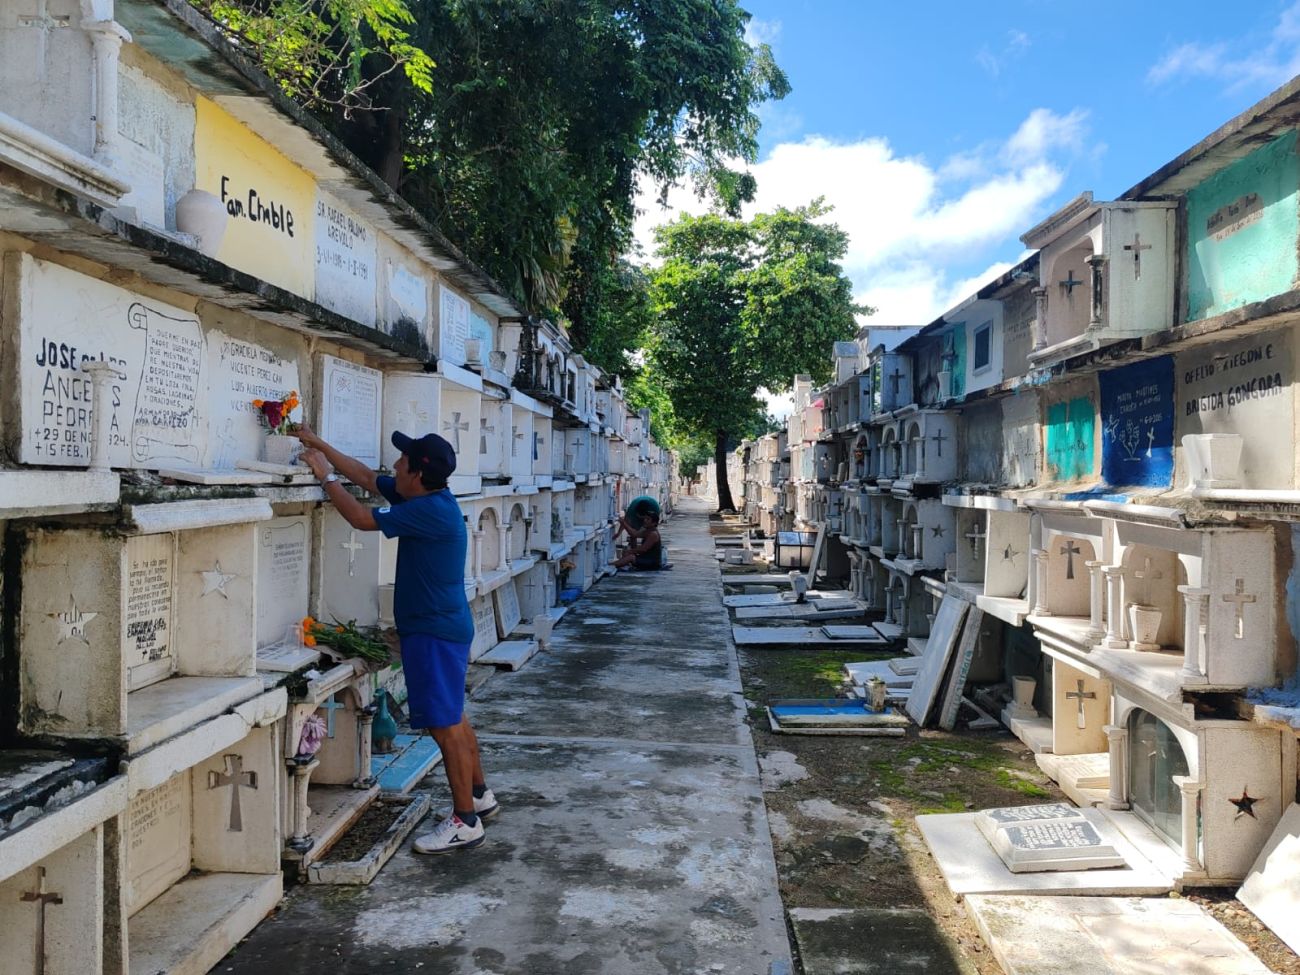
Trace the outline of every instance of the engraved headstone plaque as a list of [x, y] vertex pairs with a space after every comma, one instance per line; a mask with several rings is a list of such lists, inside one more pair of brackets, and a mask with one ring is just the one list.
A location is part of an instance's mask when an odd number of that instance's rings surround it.
[[1061, 803], [986, 810], [976, 814], [975, 824], [1011, 872], [1067, 871], [1123, 867], [1127, 863], [1114, 846], [1110, 827], [1096, 810], [1081, 810]]
[[307, 612], [309, 593], [309, 543], [310, 525], [308, 516], [276, 518], [258, 527], [257, 643], [260, 649], [282, 642], [288, 628], [300, 622]]
[[520, 623], [522, 618], [518, 593], [513, 579], [495, 589], [492, 595], [495, 604], [497, 633], [503, 639], [507, 638]]
[[158, 787], [141, 792], [130, 801], [127, 816], [127, 909], [130, 914], [145, 906], [187, 873], [191, 865], [191, 837], [190, 775], [188, 771], [174, 776]]
[[166, 679], [173, 670], [172, 629], [174, 543], [170, 534], [131, 537], [126, 543], [125, 592], [121, 639], [129, 691]]
[[382, 374], [377, 370], [327, 355], [323, 357], [320, 435], [338, 450], [374, 468], [378, 468], [381, 461], [380, 443], [381, 435]]

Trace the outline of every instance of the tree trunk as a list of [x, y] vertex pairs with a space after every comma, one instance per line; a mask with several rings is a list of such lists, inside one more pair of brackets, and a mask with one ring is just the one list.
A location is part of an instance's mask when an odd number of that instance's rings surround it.
[[723, 512], [735, 511], [735, 508], [727, 476], [727, 435], [725, 431], [716, 431], [715, 436], [715, 458], [718, 504], [718, 511]]

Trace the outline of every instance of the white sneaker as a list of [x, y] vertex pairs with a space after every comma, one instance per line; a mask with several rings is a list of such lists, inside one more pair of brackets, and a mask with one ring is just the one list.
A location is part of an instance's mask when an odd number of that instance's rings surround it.
[[482, 797], [473, 798], [474, 813], [482, 820], [489, 820], [495, 817], [500, 811], [500, 807], [491, 789], [487, 789]]
[[472, 827], [467, 825], [453, 814], [442, 820], [430, 833], [416, 839], [413, 844], [414, 851], [423, 854], [438, 854], [471, 849], [483, 843], [485, 838], [485, 832], [481, 819]]

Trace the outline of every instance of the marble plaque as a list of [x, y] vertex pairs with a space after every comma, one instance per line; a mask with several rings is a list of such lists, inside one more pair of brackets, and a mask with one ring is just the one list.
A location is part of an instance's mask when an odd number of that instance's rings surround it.
[[465, 365], [465, 340], [471, 336], [471, 310], [469, 302], [458, 294], [445, 286], [439, 286], [439, 351], [440, 357], [456, 365]]
[[[399, 431], [416, 438], [439, 430], [439, 424], [442, 380], [438, 377], [415, 373], [391, 373], [384, 377], [383, 432]], [[392, 470], [400, 454], [385, 435], [381, 445], [381, 460], [385, 468]]]
[[174, 776], [158, 787], [141, 792], [131, 800], [127, 813], [127, 912], [132, 915], [166, 890], [187, 873], [191, 866], [191, 833], [192, 813], [190, 787], [190, 773], [186, 771]]
[[318, 303], [346, 317], [370, 326], [375, 324], [377, 305], [377, 235], [375, 229], [335, 198], [318, 190], [316, 199], [315, 240], [315, 298]]
[[234, 470], [238, 461], [258, 461], [261, 457], [262, 444], [267, 432], [253, 403], [253, 399], [282, 400], [291, 390], [302, 390], [297, 363], [262, 345], [214, 331], [208, 335], [211, 369], [209, 401], [209, 442], [205, 467], [212, 470]]
[[118, 371], [112, 384], [107, 430], [110, 464], [115, 467], [177, 467], [188, 470], [199, 466], [205, 449], [207, 428], [197, 406], [206, 399], [207, 355], [200, 324], [192, 314], [55, 265], [22, 255], [7, 266], [16, 269], [20, 280], [19, 376], [22, 410], [20, 461], [40, 465], [84, 466], [90, 461], [94, 398], [91, 378], [80, 371], [83, 361], [106, 361]]
[[174, 542], [170, 534], [131, 537], [127, 540], [121, 637], [128, 690], [134, 690], [168, 677], [173, 669], [172, 629], [173, 621]]
[[289, 627], [299, 624], [307, 613], [310, 581], [309, 563], [310, 518], [305, 516], [278, 518], [258, 526], [257, 644], [259, 648], [271, 646], [282, 642]]
[[380, 464], [382, 375], [378, 370], [327, 355], [323, 357], [320, 435], [334, 447], [365, 464], [377, 468]]
[[489, 596], [471, 600], [470, 606], [474, 624], [474, 635], [471, 648], [470, 660], [474, 660], [498, 642], [496, 617], [493, 599]]
[[976, 825], [1011, 873], [1100, 869], [1125, 866], [1126, 862], [1116, 849], [1100, 816], [1093, 810], [1091, 814], [1062, 804], [1045, 804], [1035, 806], [985, 810], [975, 816]]
[[507, 638], [521, 622], [522, 618], [520, 603], [514, 580], [510, 580], [493, 591], [492, 596], [495, 605], [497, 633], [503, 639]]
[[355, 531], [333, 508], [323, 508], [320, 515], [320, 579], [319, 586], [320, 614], [325, 622], [354, 620], [359, 626], [370, 626], [378, 623], [378, 589], [380, 573], [380, 533]]

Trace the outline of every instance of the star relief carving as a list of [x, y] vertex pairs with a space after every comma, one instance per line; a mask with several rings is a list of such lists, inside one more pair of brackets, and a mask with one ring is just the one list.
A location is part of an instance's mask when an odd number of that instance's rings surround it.
[[200, 570], [199, 573], [202, 577], [203, 588], [201, 598], [215, 592], [219, 593], [223, 598], [229, 598], [225, 588], [229, 583], [237, 578], [237, 574], [229, 574], [224, 572], [218, 559], [211, 570]]
[[933, 537], [937, 538], [941, 538], [945, 536], [945, 530], [943, 526], [939, 525], [932, 526]]
[[87, 612], [78, 608], [74, 596], [69, 596], [69, 607], [67, 611], [45, 614], [57, 623], [60, 629], [60, 635], [56, 644], [60, 644], [74, 637], [88, 643], [85, 633], [87, 624], [100, 614], [93, 612]]
[[1005, 548], [1002, 554], [1003, 561], [1008, 562], [1013, 562], [1018, 555], [1022, 554], [1014, 549], [1012, 545], [1008, 544]]
[[1229, 802], [1237, 808], [1237, 812], [1234, 816], [1234, 821], [1241, 818], [1244, 815], [1253, 818], [1257, 818], [1253, 807], [1257, 803], [1263, 800], [1258, 797], [1249, 797], [1247, 788], [1243, 787], [1242, 793], [1239, 798], [1230, 798]]

